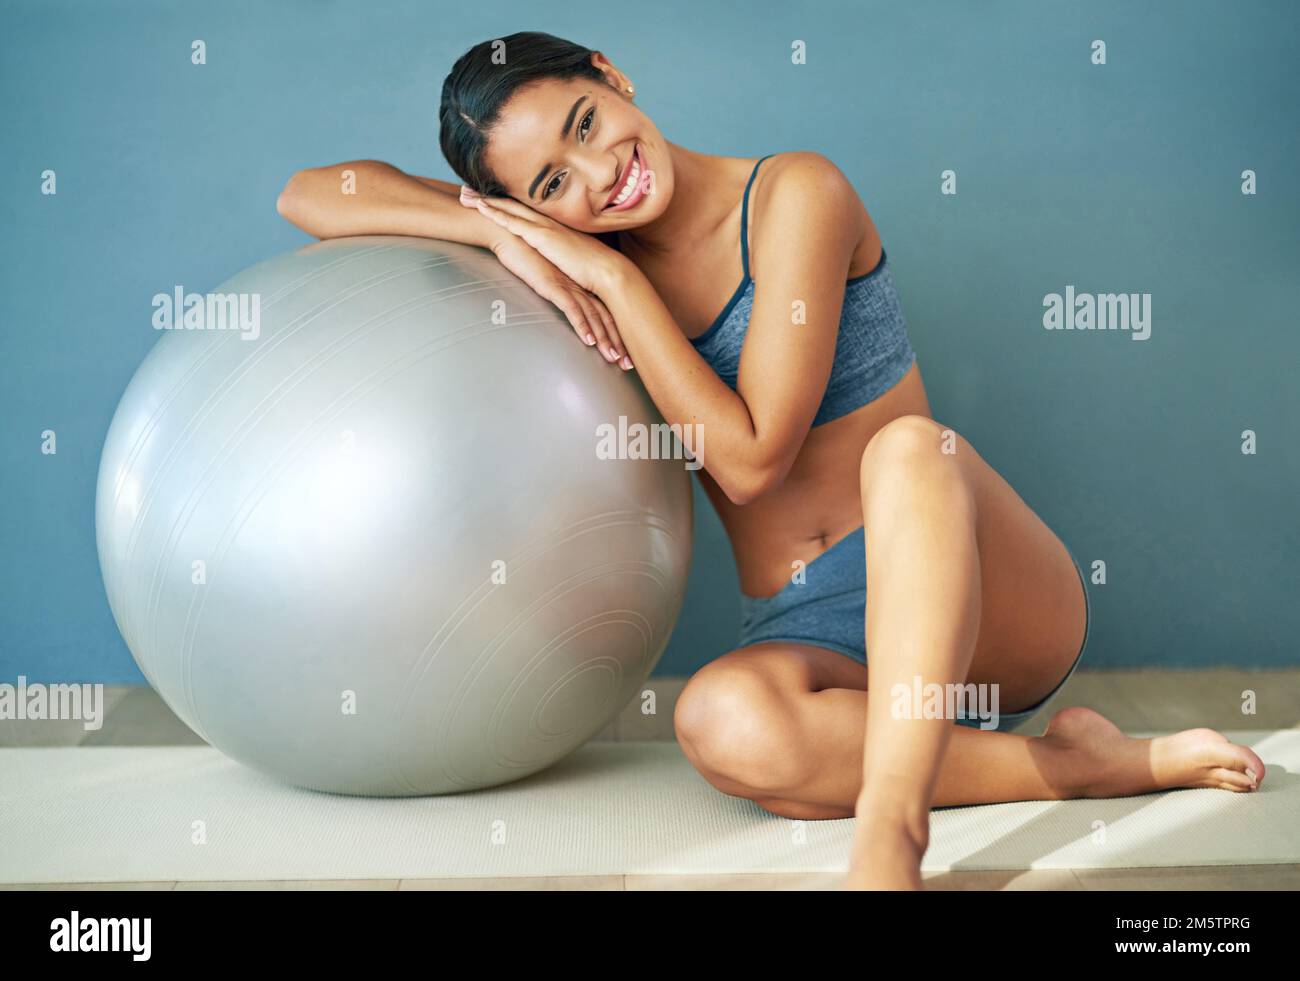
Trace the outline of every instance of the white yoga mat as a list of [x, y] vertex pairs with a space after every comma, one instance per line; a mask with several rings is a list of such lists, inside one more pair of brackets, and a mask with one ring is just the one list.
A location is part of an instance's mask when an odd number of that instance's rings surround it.
[[[348, 879], [770, 872], [832, 872], [845, 870], [853, 827], [852, 819], [802, 822], [776, 817], [751, 802], [721, 794], [696, 773], [674, 742], [591, 743], [549, 770], [516, 784], [459, 796], [405, 799], [366, 799], [331, 796], [288, 787], [228, 760], [208, 747], [128, 748], [33, 748], [0, 750], [0, 882], [58, 882]], [[1270, 770], [1258, 793], [1188, 790], [1123, 799], [1016, 803], [935, 810], [924, 870], [1102, 868], [1297, 863], [1300, 851], [1300, 731], [1227, 733], [1228, 737], [1255, 749]]]

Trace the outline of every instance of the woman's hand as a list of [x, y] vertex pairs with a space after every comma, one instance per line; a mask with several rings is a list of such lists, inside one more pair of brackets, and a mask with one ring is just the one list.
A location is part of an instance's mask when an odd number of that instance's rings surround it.
[[596, 346], [609, 363], [619, 363], [626, 370], [632, 367], [615, 327], [613, 318], [601, 300], [585, 291], [538, 252], [519, 238], [506, 234], [493, 247], [493, 251], [503, 266], [521, 280], [538, 295], [560, 309], [584, 343]]
[[468, 207], [475, 207], [517, 241], [526, 245], [574, 284], [586, 299], [598, 305], [609, 340], [625, 368], [630, 367], [630, 360], [625, 360], [625, 349], [605, 306], [595, 295], [609, 268], [623, 258], [594, 237], [571, 229], [509, 198], [484, 198], [464, 189], [460, 200]]

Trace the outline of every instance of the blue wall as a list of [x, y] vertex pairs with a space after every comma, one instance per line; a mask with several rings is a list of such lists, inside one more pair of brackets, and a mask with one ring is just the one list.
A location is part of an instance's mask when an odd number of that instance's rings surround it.
[[[242, 267], [308, 240], [276, 215], [274, 198], [292, 170], [355, 157], [380, 157], [414, 173], [451, 178], [435, 144], [436, 97], [451, 61], [473, 42], [523, 29], [543, 29], [602, 49], [635, 80], [639, 101], [670, 139], [703, 152], [746, 156], [797, 148], [825, 153], [853, 180], [886, 242], [937, 417], [964, 433], [1085, 562], [1106, 560], [1109, 583], [1096, 588], [1090, 666], [1295, 665], [1300, 414], [1294, 377], [1300, 362], [1295, 288], [1300, 261], [1299, 8], [1293, 3], [822, 2], [656, 3], [652, 19], [630, 25], [609, 2], [457, 4], [411, 0], [393, 3], [10, 2], [0, 7], [0, 115], [4, 238], [0, 291], [0, 680], [141, 681], [103, 598], [93, 541], [93, 495], [98, 453], [118, 396], [152, 343], [149, 297], [178, 283], [206, 290]], [[722, 529], [700, 495], [696, 561], [683, 620], [657, 673], [687, 673], [729, 647], [738, 615], [734, 567]], [[1042, 298], [1070, 284], [1080, 291], [1152, 293], [1153, 336], [1044, 331]], [[939, 194], [941, 170], [956, 170], [958, 195]], [[58, 196], [39, 193], [44, 169], [58, 172]], [[1090, 65], [1090, 42], [1105, 39], [1108, 64]], [[208, 64], [189, 64], [193, 39], [207, 41]], [[808, 64], [791, 65], [792, 40], [807, 41]], [[1241, 194], [1240, 173], [1257, 171], [1258, 195]], [[42, 430], [58, 432], [57, 455], [40, 453]], [[1241, 454], [1242, 430], [1258, 432], [1258, 454]]]

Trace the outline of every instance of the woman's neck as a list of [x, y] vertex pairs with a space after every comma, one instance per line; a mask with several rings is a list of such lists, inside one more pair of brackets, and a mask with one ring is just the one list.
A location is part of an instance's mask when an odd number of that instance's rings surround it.
[[737, 195], [727, 193], [737, 173], [735, 160], [698, 153], [668, 142], [673, 171], [672, 198], [664, 214], [650, 223], [622, 233], [624, 239], [630, 239], [635, 249], [648, 254], [664, 255], [685, 243], [698, 241], [718, 226], [735, 207]]

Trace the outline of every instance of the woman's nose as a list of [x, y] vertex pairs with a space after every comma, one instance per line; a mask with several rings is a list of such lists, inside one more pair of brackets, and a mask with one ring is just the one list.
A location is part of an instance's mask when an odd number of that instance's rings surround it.
[[616, 155], [611, 151], [602, 152], [585, 155], [583, 161], [577, 167], [599, 208], [603, 205], [618, 178], [618, 164]]

